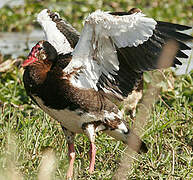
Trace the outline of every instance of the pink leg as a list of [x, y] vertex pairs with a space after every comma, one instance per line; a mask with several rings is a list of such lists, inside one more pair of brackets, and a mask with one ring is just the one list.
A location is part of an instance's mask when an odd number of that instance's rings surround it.
[[89, 151], [90, 156], [90, 160], [89, 173], [92, 173], [94, 170], [95, 160], [96, 152], [96, 148], [95, 144], [91, 142], [90, 149], [90, 153]]
[[69, 167], [67, 173], [67, 180], [71, 180], [73, 175], [73, 166], [75, 158], [75, 154], [74, 143], [68, 143], [68, 148], [69, 162]]

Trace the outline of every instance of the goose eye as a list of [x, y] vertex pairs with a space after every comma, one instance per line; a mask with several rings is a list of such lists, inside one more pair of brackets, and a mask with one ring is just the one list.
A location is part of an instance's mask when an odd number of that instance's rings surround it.
[[41, 54], [40, 57], [43, 61], [44, 60], [46, 59], [46, 55], [45, 54]]

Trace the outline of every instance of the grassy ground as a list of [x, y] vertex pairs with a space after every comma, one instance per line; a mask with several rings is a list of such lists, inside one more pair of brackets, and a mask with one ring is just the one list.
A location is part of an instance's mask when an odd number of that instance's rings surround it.
[[[22, 69], [14, 66], [12, 69], [0, 74], [0, 179], [19, 179], [22, 177], [25, 179], [37, 179], [43, 154], [49, 150], [53, 150], [56, 156], [55, 165], [55, 170], [52, 174], [52, 179], [64, 179], [68, 163], [66, 142], [60, 125], [34, 105], [26, 95], [22, 81]], [[149, 149], [148, 153], [139, 155], [135, 158], [133, 168], [128, 174], [128, 179], [193, 179], [193, 77], [193, 71], [191, 74], [178, 77], [174, 76], [175, 80], [174, 88], [170, 91], [162, 91], [157, 101], [154, 106], [144, 132], [143, 139], [146, 143]], [[115, 3], [107, 1], [82, 1], [62, 1], [57, 3], [53, 0], [48, 1], [40, 1], [32, 4], [29, 2], [23, 6], [13, 8], [5, 7], [0, 10], [0, 31], [29, 31], [38, 25], [32, 21], [39, 10], [46, 7], [57, 10], [79, 29], [81, 26], [80, 20], [91, 11], [102, 7], [106, 10], [127, 10], [134, 6], [140, 7], [148, 15], [160, 20], [164, 20], [186, 24], [191, 24], [192, 12], [192, 7], [193, 3], [189, 0], [182, 2], [178, 0], [166, 1], [147, 1], [149, 0], [142, 1], [128, 2], [119, 0]], [[111, 179], [118, 167], [121, 159], [125, 154], [125, 145], [112, 139], [104, 134], [100, 134], [96, 140], [97, 151], [97, 155], [95, 171], [92, 175], [88, 175], [88, 151], [89, 143], [84, 135], [77, 135], [76, 140], [76, 150], [77, 156], [75, 164], [75, 179]]]

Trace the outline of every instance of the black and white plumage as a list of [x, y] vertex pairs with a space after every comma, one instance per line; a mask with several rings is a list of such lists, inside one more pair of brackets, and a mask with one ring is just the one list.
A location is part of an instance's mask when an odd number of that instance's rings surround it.
[[[127, 13], [109, 13], [98, 10], [87, 17], [81, 35], [70, 25], [61, 19], [58, 15], [47, 10], [43, 10], [38, 16], [38, 21], [44, 29], [47, 41], [40, 41], [32, 50], [28, 58], [23, 64], [25, 69], [24, 78], [24, 83], [26, 91], [39, 106], [41, 108], [52, 117], [61, 123], [69, 144], [70, 160], [70, 166], [67, 176], [71, 179], [75, 153], [73, 144], [75, 133], [85, 133], [91, 142], [91, 159], [90, 172], [94, 171], [95, 154], [96, 152], [94, 143], [96, 132], [103, 131], [115, 138], [129, 145], [129, 136], [135, 136], [133, 132], [129, 130], [124, 121], [124, 116], [115, 103], [115, 98], [120, 104], [133, 91], [141, 88], [143, 72], [160, 68], [158, 65], [158, 59], [165, 43], [170, 39], [176, 40], [179, 44], [179, 49], [174, 59], [173, 66], [181, 64], [178, 58], [188, 58], [182, 50], [191, 49], [183, 42], [193, 38], [179, 31], [189, 29], [190, 27], [181, 25], [162, 22], [146, 17], [142, 12], [137, 9], [133, 9]], [[144, 143], [136, 136], [136, 139], [143, 150], [147, 150]]]
[[73, 51], [73, 50], [77, 43], [79, 39], [79, 32], [70, 24], [67, 21], [63, 20], [57, 12], [53, 12], [47, 9], [43, 9], [39, 14], [38, 13], [37, 20], [41, 26], [45, 34], [46, 40], [53, 45], [59, 54], [66, 54]]
[[105, 93], [110, 93], [120, 98], [126, 97], [133, 89], [139, 78], [140, 80], [142, 72], [151, 70], [158, 69], [157, 62], [163, 46], [168, 39], [174, 39], [179, 43], [180, 48], [173, 62], [173, 66], [182, 65], [178, 58], [188, 58], [188, 56], [181, 51], [184, 50], [191, 49], [182, 42], [192, 39], [192, 37], [177, 31], [181, 31], [189, 29], [191, 27], [186, 26], [156, 21], [154, 19], [146, 17], [143, 13], [139, 12], [131, 14], [126, 14], [119, 16], [119, 14], [113, 15], [109, 13], [98, 10], [87, 17], [80, 39], [72, 54], [73, 56], [71, 61], [68, 66], [64, 69], [64, 73], [68, 74], [77, 69], [73, 76], [72, 75], [70, 81], [76, 88], [88, 89], [93, 88], [97, 91], [101, 88]]

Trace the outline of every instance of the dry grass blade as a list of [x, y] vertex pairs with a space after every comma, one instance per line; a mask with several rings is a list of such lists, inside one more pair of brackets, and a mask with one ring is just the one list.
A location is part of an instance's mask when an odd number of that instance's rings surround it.
[[0, 64], [0, 72], [4, 73], [5, 72], [9, 71], [10, 70], [15, 66], [19, 66], [23, 60], [20, 58], [16, 59], [9, 59], [1, 63]]
[[39, 172], [38, 177], [39, 180], [51, 180], [52, 178], [52, 173], [53, 175], [56, 167], [55, 165], [56, 163], [55, 153], [51, 150], [46, 150], [48, 151], [44, 152], [41, 162], [40, 168]]
[[6, 168], [7, 170], [3, 172], [0, 169], [0, 179], [3, 180], [22, 180], [23, 178], [22, 174], [19, 171], [16, 166], [17, 163], [15, 158], [17, 154], [17, 145], [15, 140], [14, 135], [10, 134], [8, 134], [7, 150], [6, 155]]
[[171, 66], [173, 62], [173, 60], [179, 48], [179, 46], [177, 42], [178, 41], [173, 40], [169, 40], [165, 45], [163, 48], [163, 49], [158, 61], [158, 66], [161, 70], [161, 68], [166, 68], [171, 67]]
[[[136, 116], [136, 120], [133, 125], [133, 132], [139, 136], [143, 135], [143, 129], [149, 117], [150, 111], [151, 113], [152, 106], [158, 97], [158, 96], [160, 92], [160, 87], [155, 84], [157, 84], [161, 81], [163, 80], [163, 76], [160, 76], [160, 73], [155, 72], [152, 77], [152, 82], [147, 88], [146, 94], [144, 95], [141, 103], [138, 108], [138, 112]], [[119, 167], [113, 178], [113, 180], [122, 180], [127, 179], [127, 175], [132, 169], [132, 164], [133, 164], [136, 153], [129, 148], [127, 148], [121, 162]], [[173, 60], [178, 50], [178, 45], [176, 41], [172, 40], [169, 40], [163, 48], [163, 50], [158, 61], [158, 66], [160, 69], [163, 68], [170, 67], [173, 62]], [[131, 148], [134, 149], [139, 150], [140, 144], [136, 136], [131, 136], [129, 139], [129, 143]]]

